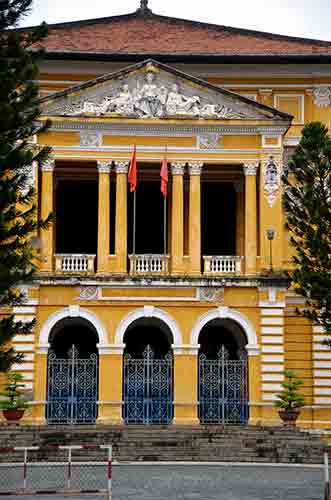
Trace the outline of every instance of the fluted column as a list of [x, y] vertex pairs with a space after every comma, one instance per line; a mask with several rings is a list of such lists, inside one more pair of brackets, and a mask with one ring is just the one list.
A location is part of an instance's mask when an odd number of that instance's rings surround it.
[[[50, 212], [54, 212], [54, 175], [55, 161], [50, 159], [42, 164], [42, 175], [41, 198], [41, 217], [43, 220], [47, 218]], [[52, 222], [47, 229], [41, 231], [41, 247], [42, 257], [40, 266], [40, 270], [44, 272], [53, 272], [54, 242], [54, 225]]]
[[97, 165], [99, 174], [98, 205], [98, 243], [97, 266], [97, 273], [103, 273], [108, 271], [110, 248], [110, 181], [111, 161], [98, 161]]
[[189, 165], [190, 185], [189, 202], [189, 246], [190, 262], [189, 273], [199, 275], [201, 272], [201, 175], [203, 164], [202, 162], [191, 162]]
[[183, 181], [183, 177], [185, 166], [185, 162], [171, 163], [172, 181], [172, 223], [171, 246], [171, 269], [172, 273], [177, 274], [183, 273], [184, 237], [184, 200]]
[[244, 165], [245, 183], [245, 270], [246, 274], [256, 274], [257, 246], [257, 191], [256, 176], [258, 165], [254, 164], [250, 164], [248, 165]]
[[116, 198], [115, 243], [116, 265], [116, 272], [123, 274], [127, 272], [127, 174], [130, 161], [115, 161], [116, 181]]

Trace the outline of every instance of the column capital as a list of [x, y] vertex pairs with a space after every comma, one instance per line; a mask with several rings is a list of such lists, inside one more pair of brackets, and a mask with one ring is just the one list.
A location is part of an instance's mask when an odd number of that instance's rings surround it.
[[112, 164], [112, 161], [106, 160], [108, 161], [97, 161], [97, 166], [99, 174], [100, 173], [110, 173]]
[[55, 160], [51, 158], [49, 158], [42, 163], [41, 168], [43, 172], [53, 172], [55, 167]]
[[245, 164], [243, 167], [244, 172], [245, 176], [254, 176], [257, 174], [258, 164]]
[[189, 169], [189, 174], [192, 175], [201, 175], [202, 169], [204, 164], [202, 163], [204, 162], [194, 161], [188, 163]]
[[186, 162], [172, 162], [171, 165], [171, 171], [172, 175], [183, 175], [185, 170]]
[[114, 161], [116, 174], [127, 174], [129, 168], [130, 162], [129, 160], [125, 160], [125, 161]]

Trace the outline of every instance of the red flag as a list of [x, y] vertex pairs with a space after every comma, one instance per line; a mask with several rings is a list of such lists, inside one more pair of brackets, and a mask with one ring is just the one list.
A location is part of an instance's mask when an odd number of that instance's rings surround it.
[[168, 196], [167, 195], [168, 177], [168, 164], [166, 156], [166, 152], [162, 163], [160, 174], [161, 178], [161, 191], [164, 197]]
[[137, 183], [137, 168], [136, 149], [136, 145], [134, 145], [134, 148], [130, 164], [130, 167], [128, 175], [128, 181], [130, 185], [130, 192], [134, 192], [136, 191]]

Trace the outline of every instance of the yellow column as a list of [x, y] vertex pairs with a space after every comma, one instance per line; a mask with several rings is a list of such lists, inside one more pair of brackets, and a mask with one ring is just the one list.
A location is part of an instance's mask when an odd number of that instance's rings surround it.
[[257, 165], [251, 165], [244, 165], [245, 181], [245, 270], [246, 274], [256, 274], [257, 246], [257, 190], [256, 181]]
[[117, 425], [122, 423], [122, 368], [123, 350], [124, 346], [120, 345], [109, 345], [105, 346], [99, 346], [99, 404], [98, 423]]
[[260, 414], [260, 406], [258, 405], [261, 401], [261, 381], [260, 364], [259, 347], [256, 345], [247, 345], [246, 348], [248, 356], [248, 397], [250, 405], [249, 410], [249, 423], [254, 425], [258, 424], [261, 417]]
[[[41, 218], [45, 220], [54, 209], [54, 185], [53, 176], [55, 164], [54, 160], [48, 160], [42, 164], [42, 175], [41, 198]], [[40, 270], [43, 272], [53, 272], [54, 244], [54, 224], [50, 224], [49, 228], [41, 231], [41, 254], [42, 256], [40, 266]]]
[[172, 218], [171, 251], [171, 269], [173, 274], [179, 274], [183, 273], [184, 237], [184, 203], [183, 180], [183, 176], [185, 167], [185, 163], [171, 163], [172, 181], [172, 210], [171, 214]]
[[236, 194], [236, 255], [243, 257], [244, 253], [244, 241], [245, 237], [244, 216], [244, 183], [241, 181], [239, 181], [234, 183]]
[[116, 272], [122, 274], [127, 273], [127, 174], [129, 166], [129, 161], [119, 161], [115, 162], [116, 180], [116, 210], [115, 233], [115, 243], [116, 265]]
[[191, 162], [189, 165], [190, 185], [189, 202], [189, 247], [190, 261], [189, 274], [194, 275], [200, 275], [201, 271], [201, 174], [203, 163], [201, 162]]
[[99, 182], [98, 199], [98, 243], [97, 266], [97, 273], [106, 273], [109, 269], [110, 239], [110, 181], [111, 161], [98, 161]]
[[[284, 244], [284, 225], [285, 223], [282, 204], [282, 189], [281, 185], [282, 163], [282, 150], [270, 150], [264, 149], [261, 158], [260, 193], [260, 222], [259, 226], [260, 230], [260, 259], [261, 269], [270, 270], [271, 264], [273, 269], [277, 270], [281, 270], [283, 266]], [[270, 243], [267, 237], [267, 230], [271, 228], [274, 232], [274, 238], [271, 243], [272, 247], [272, 263], [270, 257]]]
[[174, 416], [173, 425], [194, 425], [199, 423], [198, 414], [198, 406], [197, 402], [198, 396], [198, 352], [199, 346], [189, 347], [174, 346]]
[[34, 384], [34, 404], [32, 407], [32, 419], [34, 424], [44, 424], [46, 420], [46, 410], [47, 388], [47, 358], [48, 354], [49, 344], [39, 345], [36, 355], [35, 361]]

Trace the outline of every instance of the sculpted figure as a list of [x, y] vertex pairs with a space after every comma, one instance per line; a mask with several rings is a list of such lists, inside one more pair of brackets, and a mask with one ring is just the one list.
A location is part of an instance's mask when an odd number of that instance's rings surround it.
[[178, 84], [173, 84], [172, 88], [168, 95], [166, 106], [166, 110], [167, 114], [172, 115], [183, 113], [186, 114], [199, 115], [199, 106], [200, 100], [198, 96], [188, 97], [183, 95], [179, 93]]
[[116, 96], [112, 98], [108, 99], [108, 103], [107, 107], [105, 111], [112, 112], [117, 112], [123, 114], [132, 114], [134, 109], [134, 101], [128, 85], [124, 84], [120, 93]]
[[146, 81], [140, 90], [139, 87], [137, 93], [138, 99], [135, 105], [136, 109], [146, 117], [157, 117], [163, 115], [163, 109], [159, 94], [160, 94], [160, 90], [155, 82], [155, 76], [153, 72], [148, 72], [146, 76]]

